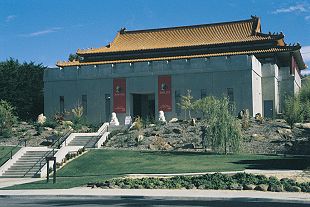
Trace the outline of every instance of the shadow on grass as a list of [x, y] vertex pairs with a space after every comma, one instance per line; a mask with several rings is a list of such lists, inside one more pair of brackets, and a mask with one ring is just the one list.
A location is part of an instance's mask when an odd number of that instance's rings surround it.
[[177, 155], [182, 156], [194, 156], [211, 155], [224, 155], [222, 154], [215, 153], [209, 152], [202, 152], [196, 151], [198, 152], [182, 151], [140, 151], [140, 153], [145, 154], [156, 155], [173, 156]]
[[304, 170], [310, 167], [310, 157], [308, 156], [291, 156], [287, 157], [283, 156], [279, 157], [280, 156], [275, 156], [275, 159], [271, 158], [256, 160], [242, 160], [235, 162], [231, 162], [235, 164], [240, 164], [247, 165], [246, 169], [253, 169], [274, 170]]

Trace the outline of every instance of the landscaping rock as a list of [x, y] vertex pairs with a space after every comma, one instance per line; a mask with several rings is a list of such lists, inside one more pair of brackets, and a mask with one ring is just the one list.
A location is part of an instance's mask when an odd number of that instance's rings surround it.
[[303, 129], [310, 129], [310, 123], [298, 123], [294, 124], [295, 127]]
[[195, 147], [196, 146], [192, 143], [184, 145], [183, 144], [182, 149], [194, 149]]
[[243, 186], [239, 184], [235, 183], [234, 183], [230, 185], [229, 188], [231, 190], [243, 190]]
[[246, 190], [254, 190], [256, 186], [256, 185], [251, 184], [247, 184], [243, 186], [243, 189]]
[[174, 123], [178, 122], [178, 119], [177, 118], [173, 118], [168, 122], [170, 123]]
[[172, 131], [177, 134], [181, 134], [182, 132], [183, 131], [179, 128], [174, 128]]
[[301, 188], [297, 186], [291, 186], [289, 190], [291, 192], [301, 192]]
[[269, 185], [268, 190], [268, 191], [277, 192], [283, 192], [284, 190], [283, 185], [281, 184], [277, 185]]
[[204, 188], [205, 190], [205, 185], [199, 185], [197, 189], [203, 190]]
[[257, 186], [253, 189], [255, 190], [262, 191], [267, 191], [269, 186], [264, 184], [261, 184]]
[[157, 146], [156, 146], [153, 144], [149, 144], [148, 148], [151, 150], [157, 150], [158, 149]]
[[44, 130], [48, 131], [52, 131], [53, 129], [49, 127], [44, 127]]

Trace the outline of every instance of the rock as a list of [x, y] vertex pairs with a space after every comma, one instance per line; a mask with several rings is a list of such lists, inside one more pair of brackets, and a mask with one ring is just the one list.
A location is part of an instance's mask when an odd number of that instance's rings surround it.
[[243, 189], [246, 190], [254, 190], [256, 186], [252, 184], [247, 184], [243, 186]]
[[294, 124], [295, 127], [303, 129], [310, 129], [310, 123], [298, 123]]
[[261, 184], [257, 186], [253, 189], [255, 190], [262, 191], [267, 191], [269, 186], [264, 184]]
[[269, 185], [268, 190], [268, 191], [277, 192], [283, 192], [284, 190], [283, 185], [281, 184], [277, 185]]
[[297, 186], [293, 186], [290, 188], [290, 192], [301, 192], [301, 188]]
[[149, 124], [149, 127], [155, 127], [157, 125], [153, 124]]
[[158, 149], [155, 145], [151, 144], [149, 144], [148, 148], [151, 150], [158, 150]]
[[49, 127], [44, 127], [44, 130], [48, 131], [52, 131], [53, 129]]
[[137, 142], [141, 142], [144, 138], [145, 137], [141, 134], [139, 134], [137, 138]]
[[181, 134], [182, 130], [178, 128], [174, 128], [172, 131], [177, 134]]
[[168, 143], [164, 144], [165, 145], [161, 148], [164, 150], [171, 150], [173, 147]]
[[199, 185], [197, 189], [203, 190], [204, 188], [205, 190], [205, 185]]
[[43, 115], [43, 113], [39, 115], [37, 119], [37, 123], [43, 125], [46, 121], [46, 116]]
[[182, 149], [194, 149], [195, 147], [196, 146], [192, 143], [188, 144], [186, 144], [182, 146]]
[[239, 184], [235, 183], [234, 183], [230, 185], [229, 188], [231, 190], [242, 190], [243, 188], [243, 186]]
[[284, 146], [287, 147], [293, 147], [293, 143], [291, 142], [287, 142], [287, 144], [286, 142]]
[[281, 135], [283, 135], [287, 136], [287, 135], [292, 133], [291, 129], [281, 128], [280, 128], [275, 131]]
[[178, 122], [178, 119], [177, 118], [173, 118], [168, 122], [170, 123], [174, 123]]
[[73, 122], [71, 121], [62, 121], [62, 124], [65, 126], [73, 126]]

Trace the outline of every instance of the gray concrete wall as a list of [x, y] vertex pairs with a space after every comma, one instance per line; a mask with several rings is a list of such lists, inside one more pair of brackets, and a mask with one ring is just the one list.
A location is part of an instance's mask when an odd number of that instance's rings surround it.
[[79, 103], [81, 103], [82, 95], [87, 95], [88, 112], [87, 117], [90, 122], [97, 123], [105, 121], [105, 94], [111, 94], [111, 113], [113, 109], [113, 78], [126, 78], [126, 114], [118, 114], [119, 122], [124, 123], [125, 115], [132, 115], [132, 93], [154, 93], [155, 97], [155, 108], [156, 118], [158, 118], [158, 103], [157, 84], [159, 75], [171, 75], [172, 88], [171, 92], [172, 98], [172, 111], [165, 114], [168, 120], [174, 117], [184, 118], [184, 111], [179, 116], [176, 114], [175, 91], [178, 90], [182, 96], [186, 94], [187, 89], [190, 89], [194, 98], [198, 100], [201, 96], [201, 89], [206, 90], [207, 95], [212, 95], [219, 96], [227, 95], [227, 88], [233, 88], [236, 111], [246, 108], [253, 114], [262, 112], [261, 87], [261, 65], [254, 56], [241, 55], [241, 56], [201, 58], [186, 60], [156, 61], [150, 62], [142, 62], [131, 64], [127, 63], [119, 64], [109, 64], [93, 66], [70, 67], [66, 67], [62, 69], [50, 69], [46, 70], [44, 76], [45, 114], [50, 116], [59, 111], [59, 96], [64, 96], [65, 101], [65, 109], [69, 111]]
[[279, 112], [279, 86], [278, 88], [279, 82], [279, 70], [278, 66], [274, 63], [264, 63], [266, 64], [262, 64], [262, 88], [263, 98], [262, 96], [263, 102], [263, 115], [265, 114], [264, 109], [264, 101], [269, 100], [273, 101], [273, 116], [275, 117]]

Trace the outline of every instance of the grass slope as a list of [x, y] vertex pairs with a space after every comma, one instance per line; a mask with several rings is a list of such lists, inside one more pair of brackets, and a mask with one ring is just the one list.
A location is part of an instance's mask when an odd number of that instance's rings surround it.
[[[10, 154], [7, 155], [7, 153], [8, 153], [15, 147], [11, 146], [0, 146], [0, 166], [10, 158]], [[20, 149], [19, 147], [13, 150], [13, 154], [14, 154]]]
[[89, 182], [99, 181], [103, 181], [107, 179], [121, 176], [125, 174], [138, 173], [174, 173], [197, 172], [208, 172], [237, 171], [247, 169], [304, 169], [310, 166], [310, 157], [290, 157], [247, 154], [227, 155], [217, 155], [204, 153], [186, 152], [161, 152], [117, 150], [92, 150], [79, 158], [69, 163], [57, 172], [57, 184], [47, 183], [43, 181], [30, 184], [25, 184], [8, 188], [6, 189], [57, 188], [69, 188], [83, 185]]

